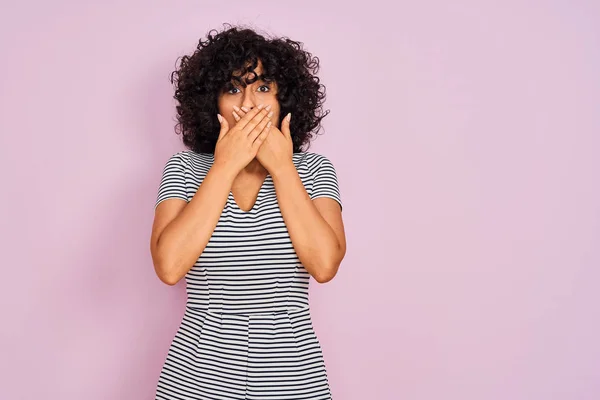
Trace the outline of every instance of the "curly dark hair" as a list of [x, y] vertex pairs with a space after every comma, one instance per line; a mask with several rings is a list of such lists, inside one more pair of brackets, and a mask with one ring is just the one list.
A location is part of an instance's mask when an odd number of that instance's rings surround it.
[[[313, 137], [318, 134], [321, 127], [321, 120], [330, 112], [322, 110], [325, 97], [325, 87], [316, 75], [319, 69], [319, 59], [303, 49], [301, 42], [293, 41], [286, 37], [274, 38], [267, 38], [248, 28], [235, 27], [225, 23], [225, 29], [221, 33], [213, 29], [208, 32], [206, 41], [201, 38], [193, 54], [181, 57], [179, 68], [170, 75], [175, 88], [174, 98], [178, 101], [176, 133], [182, 135], [184, 145], [195, 152], [202, 153], [214, 153], [220, 127], [217, 117], [218, 109], [218, 96], [234, 80], [238, 80], [244, 86], [261, 78], [266, 81], [275, 81], [278, 88], [277, 97], [280, 107], [279, 124], [290, 111], [293, 116], [290, 125], [294, 153], [307, 150]], [[262, 64], [262, 75], [258, 76], [254, 72], [259, 60]], [[238, 77], [249, 73], [254, 77], [243, 82]]]

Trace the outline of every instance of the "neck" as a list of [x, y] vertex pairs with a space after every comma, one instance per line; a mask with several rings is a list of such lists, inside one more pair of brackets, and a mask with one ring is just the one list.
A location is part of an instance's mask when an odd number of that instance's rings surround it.
[[242, 173], [245, 174], [253, 174], [251, 175], [260, 174], [266, 174], [267, 172], [266, 170], [258, 160], [258, 159], [254, 158], [251, 162], [247, 164], [247, 166], [243, 169]]

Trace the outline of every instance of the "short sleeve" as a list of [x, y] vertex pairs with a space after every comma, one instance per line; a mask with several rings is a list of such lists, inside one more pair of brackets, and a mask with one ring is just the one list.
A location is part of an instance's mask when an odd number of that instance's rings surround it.
[[162, 201], [173, 198], [181, 199], [187, 201], [188, 201], [186, 189], [185, 174], [184, 166], [181, 152], [179, 152], [170, 157], [163, 170], [162, 178], [159, 187], [155, 205], [155, 209]]
[[313, 183], [311, 199], [322, 197], [326, 197], [334, 199], [340, 204], [340, 208], [343, 209], [338, 182], [335, 168], [331, 162], [327, 157], [318, 154], [313, 167]]

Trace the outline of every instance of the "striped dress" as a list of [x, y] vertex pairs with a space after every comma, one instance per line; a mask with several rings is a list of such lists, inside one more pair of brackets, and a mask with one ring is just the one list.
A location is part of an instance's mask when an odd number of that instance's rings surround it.
[[[280, 211], [272, 178], [267, 174], [252, 210], [244, 211], [236, 204], [231, 190], [214, 232], [204, 251], [186, 275], [187, 302], [184, 316], [171, 344], [159, 377], [155, 399], [250, 400], [276, 399], [281, 400], [332, 399], [321, 347], [312, 326], [308, 297], [309, 275], [297, 257]], [[163, 171], [156, 205], [170, 197], [190, 201], [215, 160], [213, 154], [181, 151], [169, 158]], [[326, 157], [315, 153], [302, 152], [293, 154], [293, 161], [310, 198], [330, 197], [341, 203], [335, 168]]]

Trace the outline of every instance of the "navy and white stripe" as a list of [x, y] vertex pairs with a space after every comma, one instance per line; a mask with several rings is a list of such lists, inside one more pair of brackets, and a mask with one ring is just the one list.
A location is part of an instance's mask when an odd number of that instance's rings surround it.
[[[320, 344], [312, 327], [308, 297], [309, 275], [300, 262], [295, 252], [279, 208], [271, 175], [267, 175], [252, 209], [246, 212], [238, 207], [231, 192], [213, 234], [204, 251], [190, 271], [186, 274], [187, 300], [185, 314], [168, 352], [158, 383], [155, 399], [253, 399], [332, 399]], [[165, 165], [156, 203], [175, 198], [190, 202], [214, 161], [213, 154], [182, 151], [172, 156]], [[303, 152], [293, 154], [293, 161], [310, 198], [330, 197], [342, 205], [334, 166], [326, 157], [315, 153]]]

